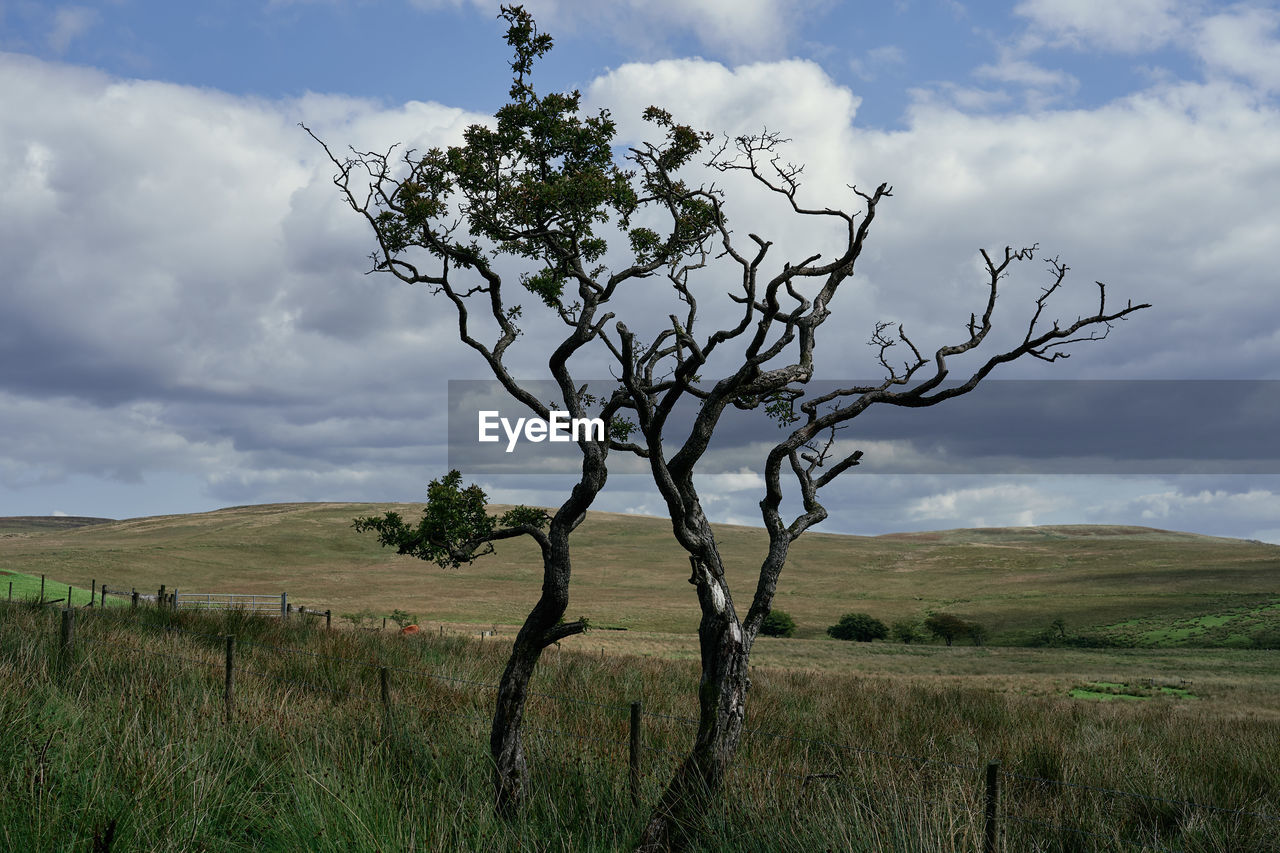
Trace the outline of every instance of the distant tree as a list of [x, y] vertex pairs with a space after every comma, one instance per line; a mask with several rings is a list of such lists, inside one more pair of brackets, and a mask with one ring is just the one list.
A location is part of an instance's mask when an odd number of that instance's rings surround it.
[[895, 640], [902, 643], [909, 644], [925, 638], [918, 623], [915, 620], [905, 619], [895, 621], [891, 626], [890, 631], [891, 637]]
[[983, 624], [975, 622], [969, 622], [967, 628], [967, 634], [975, 645], [979, 646], [983, 646], [989, 637], [989, 631]]
[[935, 638], [943, 640], [947, 646], [951, 646], [956, 638], [965, 635], [969, 629], [969, 624], [960, 618], [950, 614], [940, 612], [931, 614], [923, 622], [924, 629]]
[[761, 625], [760, 633], [766, 636], [790, 638], [795, 634], [796, 626], [794, 619], [787, 613], [779, 609], [773, 609], [765, 618]]
[[865, 613], [851, 613], [843, 615], [837, 624], [828, 627], [827, 634], [836, 639], [869, 642], [875, 639], [885, 639], [888, 635], [888, 628], [882, 621]]
[[1061, 616], [1053, 620], [1050, 627], [1052, 632], [1056, 635], [1059, 640], [1066, 640], [1066, 622]]

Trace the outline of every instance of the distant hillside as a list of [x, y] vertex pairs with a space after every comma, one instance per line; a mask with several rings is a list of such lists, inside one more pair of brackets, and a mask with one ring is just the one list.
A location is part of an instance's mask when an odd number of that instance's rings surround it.
[[[1280, 546], [1138, 527], [1071, 525], [941, 531], [868, 537], [809, 533], [798, 542], [781, 580], [775, 606], [792, 614], [803, 636], [818, 637], [845, 612], [865, 611], [887, 622], [942, 610], [985, 623], [999, 642], [1024, 640], [1062, 618], [1070, 632], [1103, 632], [1138, 643], [1247, 644], [1253, 632], [1280, 627]], [[190, 591], [288, 592], [297, 603], [333, 607], [336, 612], [403, 609], [428, 621], [511, 624], [519, 622], [540, 593], [540, 563], [532, 542], [498, 542], [497, 553], [457, 570], [446, 570], [380, 549], [373, 537], [352, 531], [352, 517], [394, 509], [412, 519], [421, 505], [312, 503], [238, 507], [200, 514], [164, 516], [73, 526], [70, 519], [50, 519], [64, 527], [41, 530], [38, 535], [0, 537], [0, 566], [88, 587], [91, 580], [152, 591], [161, 584]], [[569, 616], [587, 615], [596, 624], [657, 631], [695, 631], [698, 615], [688, 578], [688, 563], [664, 519], [592, 512], [574, 539], [574, 578]], [[740, 610], [746, 608], [766, 541], [760, 529], [722, 525], [715, 528]]]
[[115, 519], [88, 517], [66, 516], [12, 516], [10, 517], [0, 517], [0, 535], [66, 530], [91, 525], [111, 523]]

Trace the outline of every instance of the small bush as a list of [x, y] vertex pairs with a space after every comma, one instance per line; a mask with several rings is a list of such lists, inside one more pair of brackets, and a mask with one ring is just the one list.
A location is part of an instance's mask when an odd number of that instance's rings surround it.
[[366, 623], [375, 621], [378, 617], [374, 614], [372, 610], [366, 608], [359, 611], [339, 614], [341, 618], [347, 621], [354, 627], [358, 629], [365, 627]]
[[990, 635], [988, 629], [982, 623], [972, 622], [967, 625], [967, 633], [975, 645], [979, 646], [983, 646]]
[[892, 638], [897, 641], [902, 643], [907, 644], [924, 639], [924, 635], [917, 622], [908, 619], [895, 621], [890, 628]]
[[1263, 629], [1252, 634], [1250, 639], [1254, 648], [1263, 649], [1280, 649], [1280, 630], [1272, 629]]
[[789, 614], [779, 609], [774, 609], [766, 616], [761, 625], [760, 632], [766, 636], [788, 638], [793, 636], [796, 630], [796, 624]]
[[968, 623], [952, 614], [942, 613], [932, 613], [924, 620], [924, 628], [936, 638], [942, 639], [947, 646], [951, 646], [955, 638], [967, 634], [970, 627]]
[[416, 624], [417, 620], [417, 616], [400, 609], [394, 609], [387, 617], [401, 629], [405, 628], [411, 624]]
[[835, 639], [868, 642], [875, 639], [885, 639], [888, 635], [888, 628], [882, 621], [865, 613], [851, 613], [843, 615], [837, 624], [828, 627], [827, 634]]

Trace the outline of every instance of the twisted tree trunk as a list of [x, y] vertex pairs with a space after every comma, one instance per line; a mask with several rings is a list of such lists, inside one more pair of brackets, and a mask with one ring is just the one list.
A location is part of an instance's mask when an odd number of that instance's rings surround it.
[[721, 791], [741, 738], [749, 685], [749, 648], [722, 579], [707, 571], [700, 561], [694, 560], [700, 600], [703, 613], [699, 629], [702, 670], [699, 688], [699, 727], [693, 748], [673, 777], [646, 825], [637, 849], [638, 853], [663, 853], [685, 850], [693, 844], [699, 832], [698, 825], [708, 806]]
[[514, 816], [525, 802], [529, 780], [528, 769], [523, 747], [522, 724], [529, 685], [543, 650], [551, 644], [584, 631], [587, 625], [581, 620], [566, 623], [563, 618], [568, 606], [571, 569], [569, 537], [585, 517], [586, 511], [605, 484], [607, 476], [604, 451], [595, 449], [585, 454], [582, 478], [552, 520], [546, 537], [542, 540], [543, 576], [542, 594], [519, 631], [499, 686], [490, 737], [490, 753], [494, 768], [495, 808], [502, 817]]
[[500, 682], [490, 736], [490, 752], [494, 767], [495, 806], [499, 814], [509, 817], [517, 813], [525, 800], [528, 784], [528, 769], [524, 753], [521, 725], [530, 682], [545, 644], [542, 640], [546, 634], [560, 619], [567, 603], [548, 602], [546, 594], [529, 615], [517, 636], [509, 659]]

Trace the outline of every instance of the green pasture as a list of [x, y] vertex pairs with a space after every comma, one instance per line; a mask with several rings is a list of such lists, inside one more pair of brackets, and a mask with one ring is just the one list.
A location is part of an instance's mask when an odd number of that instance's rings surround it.
[[[0, 569], [0, 596], [4, 596], [5, 600], [22, 601], [33, 601], [40, 600], [42, 589], [42, 579], [37, 575], [32, 575]], [[66, 603], [69, 585], [57, 579], [46, 577], [43, 582], [43, 600], [48, 602], [59, 601], [62, 605]], [[71, 602], [72, 606], [81, 607], [90, 604], [91, 593], [90, 589], [70, 585]], [[123, 600], [109, 596], [107, 600], [107, 606], [119, 606], [124, 604]], [[94, 601], [98, 603], [99, 597], [94, 594]]]

